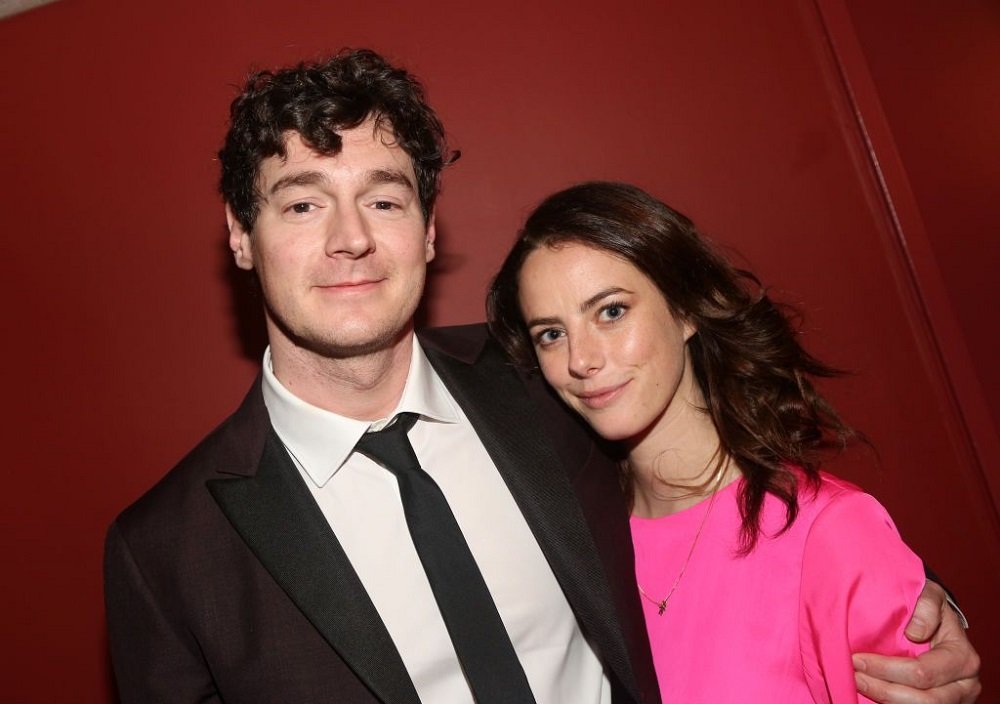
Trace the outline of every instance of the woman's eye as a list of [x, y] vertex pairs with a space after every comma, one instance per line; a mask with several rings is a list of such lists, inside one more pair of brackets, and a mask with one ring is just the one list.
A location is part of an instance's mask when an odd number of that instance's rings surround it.
[[545, 346], [551, 344], [556, 341], [562, 336], [562, 331], [555, 329], [547, 329], [536, 334], [535, 339], [537, 345]]
[[610, 304], [601, 309], [601, 317], [607, 320], [616, 320], [622, 317], [626, 313], [627, 309], [626, 305], [614, 303], [616, 304]]

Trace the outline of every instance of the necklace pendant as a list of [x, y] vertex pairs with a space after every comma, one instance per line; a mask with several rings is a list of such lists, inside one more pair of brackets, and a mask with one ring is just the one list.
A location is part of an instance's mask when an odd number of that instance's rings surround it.
[[670, 599], [677, 588], [691, 560], [693, 554], [703, 530], [706, 524], [716, 498], [719, 484], [713, 489], [707, 508], [692, 542], [690, 548], [677, 576], [663, 600], [657, 601], [644, 590], [640, 583], [636, 585], [641, 596], [650, 603], [657, 607], [659, 617], [663, 615]]

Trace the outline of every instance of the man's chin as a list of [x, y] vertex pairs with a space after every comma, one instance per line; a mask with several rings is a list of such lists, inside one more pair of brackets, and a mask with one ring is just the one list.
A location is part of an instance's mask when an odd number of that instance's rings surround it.
[[295, 340], [298, 345], [322, 357], [341, 360], [368, 356], [385, 352], [392, 349], [412, 333], [412, 325], [400, 330], [368, 332], [354, 336], [342, 335], [335, 339], [323, 338], [316, 338], [309, 340], [303, 339]]

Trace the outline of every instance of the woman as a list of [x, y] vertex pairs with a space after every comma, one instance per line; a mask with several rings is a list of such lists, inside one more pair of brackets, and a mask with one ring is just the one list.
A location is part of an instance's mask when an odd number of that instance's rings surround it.
[[856, 693], [851, 652], [872, 651], [914, 656], [925, 649], [902, 636], [906, 621], [925, 580], [921, 562], [902, 542], [884, 509], [870, 495], [817, 469], [821, 451], [841, 445], [853, 435], [809, 380], [836, 374], [802, 349], [791, 324], [750, 273], [737, 270], [710, 248], [687, 219], [634, 186], [589, 182], [550, 196], [532, 214], [488, 293], [488, 313], [492, 332], [518, 363], [539, 369], [558, 395], [621, 453], [626, 488], [631, 492], [636, 574], [663, 700], [679, 702], [868, 702]]

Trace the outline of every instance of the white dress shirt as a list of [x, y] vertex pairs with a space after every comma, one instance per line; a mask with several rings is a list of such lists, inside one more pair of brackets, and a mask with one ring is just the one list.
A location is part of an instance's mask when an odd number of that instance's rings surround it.
[[385, 426], [398, 412], [415, 412], [420, 418], [408, 434], [422, 467], [440, 486], [479, 566], [538, 703], [610, 704], [610, 687], [597, 657], [582, 635], [566, 599], [514, 499], [464, 413], [439, 378], [415, 338], [410, 367], [402, 397], [393, 415], [374, 423], [342, 417], [306, 403], [284, 388], [273, 374], [269, 348], [264, 354], [262, 390], [271, 422], [344, 549], [393, 640], [422, 701], [473, 704], [472, 696], [407, 528], [395, 476], [353, 449], [363, 432]]

